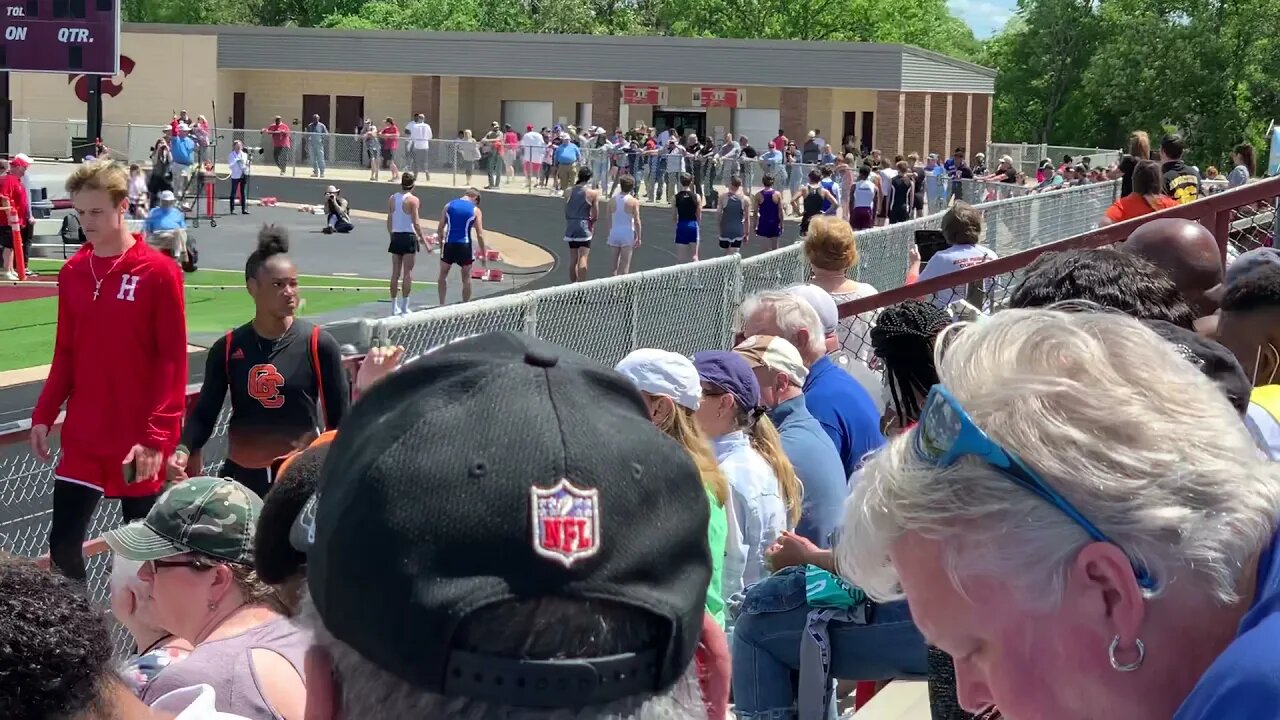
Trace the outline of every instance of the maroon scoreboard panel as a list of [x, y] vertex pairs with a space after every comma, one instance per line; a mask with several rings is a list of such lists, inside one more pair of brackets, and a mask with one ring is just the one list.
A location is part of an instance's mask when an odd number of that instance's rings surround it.
[[114, 75], [119, 72], [120, 30], [120, 0], [0, 0], [0, 70], [19, 72], [43, 72], [69, 74]]

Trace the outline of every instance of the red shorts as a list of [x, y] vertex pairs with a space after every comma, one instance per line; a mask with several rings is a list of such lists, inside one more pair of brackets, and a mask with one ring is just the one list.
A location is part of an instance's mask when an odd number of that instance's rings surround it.
[[139, 478], [130, 484], [126, 484], [124, 474], [122, 459], [75, 451], [64, 448], [60, 459], [54, 473], [56, 479], [98, 489], [104, 492], [106, 498], [135, 497], [145, 497], [159, 494], [163, 490], [164, 468], [151, 478]]

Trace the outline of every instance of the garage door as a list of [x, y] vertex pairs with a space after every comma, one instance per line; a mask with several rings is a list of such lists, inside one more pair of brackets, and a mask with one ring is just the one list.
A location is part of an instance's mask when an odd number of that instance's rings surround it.
[[777, 133], [780, 126], [780, 111], [775, 109], [735, 109], [732, 116], [733, 130], [736, 136], [746, 135], [751, 145], [761, 152]]
[[537, 130], [545, 127], [550, 128], [553, 124], [553, 106], [550, 102], [510, 101], [502, 101], [502, 122], [510, 125], [520, 133], [524, 133], [524, 128], [528, 125], [533, 125]]

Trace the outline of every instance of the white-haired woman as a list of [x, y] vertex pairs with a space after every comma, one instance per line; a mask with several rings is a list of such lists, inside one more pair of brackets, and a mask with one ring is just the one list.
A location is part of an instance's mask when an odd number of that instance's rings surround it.
[[1280, 466], [1261, 459], [1236, 410], [1214, 384], [1153, 331], [1125, 315], [1010, 309], [943, 339], [937, 365], [940, 380], [926, 401], [919, 424], [868, 462], [851, 498], [837, 558], [840, 570], [875, 598], [908, 597], [913, 617], [929, 641], [954, 656], [960, 701], [972, 712], [995, 705], [1009, 718], [1167, 720], [1274, 718], [1280, 705], [1280, 554], [1273, 552], [1280, 502]]
[[129, 633], [135, 644], [134, 654], [121, 665], [120, 674], [136, 696], [141, 697], [152, 680], [166, 667], [187, 657], [193, 648], [189, 642], [158, 626], [153, 616], [153, 603], [149, 586], [138, 577], [143, 562], [127, 560], [118, 556], [113, 558], [109, 584], [110, 594], [110, 608], [114, 617]]

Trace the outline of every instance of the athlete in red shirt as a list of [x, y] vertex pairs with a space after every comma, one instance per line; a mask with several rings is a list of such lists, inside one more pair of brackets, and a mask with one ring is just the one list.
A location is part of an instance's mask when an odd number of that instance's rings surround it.
[[54, 565], [71, 578], [86, 578], [81, 548], [100, 497], [119, 498], [125, 522], [143, 518], [162, 489], [164, 460], [177, 445], [184, 407], [187, 372], [186, 331], [181, 273], [177, 264], [130, 233], [126, 224], [128, 175], [123, 167], [106, 160], [80, 166], [66, 183], [87, 241], [62, 268], [58, 277], [58, 315], [53, 363], [32, 417], [31, 446], [43, 460], [51, 457], [48, 434], [64, 401], [67, 407], [62, 433], [62, 456], [55, 470], [50, 553]]

